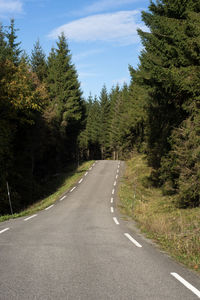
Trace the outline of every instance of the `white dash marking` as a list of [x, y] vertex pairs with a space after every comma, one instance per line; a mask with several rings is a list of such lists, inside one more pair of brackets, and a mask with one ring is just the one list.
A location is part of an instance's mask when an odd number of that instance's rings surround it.
[[114, 183], [114, 186], [116, 186], [116, 180]]
[[83, 180], [82, 178], [79, 182], [79, 185]]
[[88, 172], [86, 172], [85, 175], [86, 177], [88, 174]]
[[136, 244], [134, 245], [140, 248], [143, 246], [137, 242], [133, 237], [132, 239], [132, 236], [127, 233], [124, 233], [125, 236], [134, 244]]
[[172, 273], [174, 272], [170, 273], [173, 277], [174, 277], [179, 281], [186, 287], [190, 290], [196, 295], [197, 295], [198, 298], [200, 298], [200, 291], [192, 285], [179, 275], [176, 273]]
[[93, 166], [94, 168], [95, 164], [94, 162], [92, 166]]
[[70, 191], [71, 192], [73, 192], [76, 188], [77, 187], [73, 187]]
[[64, 200], [66, 196], [64, 196], [59, 200], [62, 201]]
[[35, 214], [31, 216], [24, 219], [24, 221], [27, 221], [37, 216], [37, 214]]
[[111, 203], [113, 203], [113, 198], [111, 198]]
[[89, 170], [92, 170], [92, 167], [90, 167]]
[[48, 207], [44, 209], [47, 210], [51, 209], [54, 205], [54, 204], [53, 204]]
[[115, 189], [113, 189], [112, 192], [113, 195], [115, 193]]
[[115, 208], [111, 207], [111, 213], [114, 213], [114, 209]]
[[119, 169], [118, 168], [117, 173], [119, 173]]
[[2, 230], [1, 229], [0, 234], [9, 230], [11, 228], [6, 228]]
[[116, 225], [119, 225], [119, 223], [116, 217], [113, 217], [113, 219]]
[[118, 173], [116, 176], [116, 180], [118, 177]]

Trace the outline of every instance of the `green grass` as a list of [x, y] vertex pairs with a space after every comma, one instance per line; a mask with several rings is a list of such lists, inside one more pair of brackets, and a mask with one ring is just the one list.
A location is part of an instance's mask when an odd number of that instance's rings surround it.
[[[2, 222], [8, 220], [12, 218], [16, 218], [24, 216], [33, 214], [41, 210], [42, 210], [56, 202], [59, 198], [77, 182], [83, 175], [93, 163], [95, 161], [90, 161], [82, 163], [79, 168], [75, 170], [71, 170], [65, 173], [58, 174], [58, 176], [54, 177], [52, 177], [47, 183], [46, 181], [45, 187], [46, 193], [50, 195], [40, 200], [19, 213], [14, 214], [12, 215], [8, 215], [0, 216], [0, 222]], [[54, 191], [53, 193], [51, 192]]]
[[127, 166], [123, 181], [121, 185], [119, 194], [121, 201], [120, 207], [122, 212], [135, 220], [142, 231], [150, 238], [160, 245], [160, 247], [180, 262], [184, 264], [188, 267], [200, 272], [200, 208], [184, 209], [177, 208], [175, 204], [176, 200], [175, 196], [163, 196], [161, 189], [152, 187], [149, 177], [151, 170], [147, 165], [146, 160], [144, 155], [134, 154], [133, 158], [127, 162]]

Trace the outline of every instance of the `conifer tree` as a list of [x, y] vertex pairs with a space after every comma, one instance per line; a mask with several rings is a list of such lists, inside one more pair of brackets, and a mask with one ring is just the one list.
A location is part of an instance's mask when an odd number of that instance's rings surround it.
[[99, 101], [98, 101], [96, 95], [93, 100], [91, 95], [90, 95], [87, 101], [87, 112], [86, 125], [85, 130], [81, 132], [80, 139], [80, 145], [81, 151], [85, 152], [85, 157], [88, 159], [100, 159], [101, 157], [100, 137], [101, 131], [101, 109]]
[[143, 88], [144, 87], [137, 83], [137, 71], [130, 67], [131, 82], [127, 92], [125, 89], [124, 102], [124, 108], [122, 120], [123, 120], [122, 124], [124, 136], [124, 138], [127, 142], [126, 144], [129, 149], [133, 149], [134, 148], [138, 151], [146, 151], [146, 137], [147, 117], [147, 113], [146, 109], [147, 105], [147, 90]]
[[188, 110], [195, 94], [197, 90], [190, 86], [196, 79], [197, 69], [199, 65], [198, 47], [199, 41], [198, 35], [199, 33], [199, 2], [194, 0], [185, 1], [179, 0], [160, 0], [155, 3], [151, 1], [149, 8], [149, 12], [143, 12], [142, 16], [145, 23], [149, 28], [151, 32], [143, 32], [139, 30], [140, 35], [145, 49], [140, 56], [140, 66], [137, 75], [138, 82], [144, 89], [148, 91], [148, 129], [147, 133], [148, 139], [148, 157], [150, 165], [159, 170], [162, 157], [167, 154], [170, 149], [170, 145], [168, 141], [173, 128], [178, 127], [181, 123], [188, 115]]
[[16, 41], [18, 37], [17, 36], [16, 32], [19, 30], [15, 28], [15, 23], [14, 19], [11, 19], [10, 24], [8, 27], [8, 31], [7, 31], [6, 35], [8, 42], [8, 58], [13, 61], [14, 64], [18, 64], [20, 60], [20, 55], [22, 51], [20, 48], [21, 42], [18, 42]]
[[39, 40], [37, 40], [32, 51], [31, 58], [31, 64], [33, 72], [35, 72], [36, 73], [38, 77], [41, 82], [46, 78], [47, 74], [47, 66], [45, 58], [45, 54], [40, 44]]
[[120, 128], [121, 115], [122, 101], [121, 92], [119, 87], [118, 84], [115, 88], [113, 87], [111, 92], [110, 95], [110, 105], [109, 124], [109, 147], [111, 151], [114, 160], [119, 158], [119, 153], [121, 141], [120, 138], [120, 133], [121, 135]]
[[6, 35], [3, 29], [3, 26], [0, 22], [0, 61], [2, 64], [3, 60], [5, 60], [6, 59], [8, 50], [8, 47], [6, 39]]
[[71, 61], [71, 57], [65, 36], [62, 34], [58, 37], [57, 48], [52, 50], [48, 59], [48, 67], [47, 84], [51, 99], [50, 109], [52, 112], [53, 120], [55, 127], [59, 134], [60, 138], [59, 142], [56, 145], [56, 157], [59, 157], [60, 153], [68, 159], [75, 159], [77, 151], [77, 138], [82, 127], [83, 116], [84, 112], [84, 104], [76, 70]]
[[101, 155], [102, 159], [106, 158], [108, 154], [109, 146], [109, 119], [110, 107], [110, 103], [107, 91], [106, 86], [104, 85], [101, 91], [99, 99], [101, 108], [101, 132], [100, 137], [101, 151]]

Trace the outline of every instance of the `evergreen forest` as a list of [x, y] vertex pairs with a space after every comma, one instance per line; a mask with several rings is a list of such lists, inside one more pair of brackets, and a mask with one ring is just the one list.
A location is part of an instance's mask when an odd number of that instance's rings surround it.
[[100, 95], [83, 99], [77, 72], [64, 34], [59, 35], [55, 49], [53, 46], [47, 58], [38, 40], [34, 45], [30, 58], [25, 54], [18, 39], [14, 20], [10, 20], [10, 26], [6, 27], [1, 24], [0, 29], [0, 190], [0, 215], [8, 214], [10, 210], [8, 200], [7, 183], [9, 183], [14, 212], [18, 212], [36, 201], [43, 196], [43, 183], [50, 177], [62, 172], [72, 162], [78, 165], [80, 161], [96, 159], [116, 159], [126, 160], [136, 151], [145, 154], [152, 171], [150, 180], [152, 185], [161, 187], [165, 195], [176, 195], [178, 207], [187, 208], [200, 206], [200, 0], [159, 0], [150, 2], [148, 12], [142, 12], [142, 18], [149, 31], [137, 30], [144, 47], [139, 56], [140, 62], [137, 68], [129, 67], [131, 81], [129, 85], [125, 83], [122, 87], [116, 85], [109, 91], [103, 86]]

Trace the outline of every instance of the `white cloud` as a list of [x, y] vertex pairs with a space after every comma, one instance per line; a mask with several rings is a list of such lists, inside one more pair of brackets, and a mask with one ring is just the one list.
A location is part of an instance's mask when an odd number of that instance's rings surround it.
[[90, 5], [85, 7], [82, 12], [83, 13], [95, 13], [104, 11], [108, 9], [119, 7], [119, 6], [134, 3], [140, 1], [138, 0], [100, 0], [102, 1], [97, 1]]
[[78, 61], [86, 57], [97, 54], [104, 52], [104, 50], [102, 49], [92, 49], [87, 51], [86, 51], [73, 55], [73, 59], [77, 61]]
[[137, 22], [138, 17], [140, 12], [136, 10], [132, 10], [128, 11], [121, 11], [114, 13], [100, 14], [87, 17], [76, 20], [61, 26], [53, 30], [49, 35], [49, 37], [54, 39], [63, 32], [66, 36], [68, 38], [76, 42], [91, 41], [97, 41], [116, 42], [122, 45], [126, 45], [139, 42], [139, 38], [137, 34], [137, 29], [138, 27], [144, 30], [146, 30], [145, 26]]
[[0, 12], [1, 14], [10, 13], [21, 13], [22, 11], [22, 2], [19, 0], [0, 0]]

